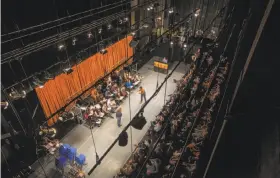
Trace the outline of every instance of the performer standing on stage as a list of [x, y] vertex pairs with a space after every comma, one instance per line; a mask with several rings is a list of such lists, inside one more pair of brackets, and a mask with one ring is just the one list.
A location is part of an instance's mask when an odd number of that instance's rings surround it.
[[142, 103], [144, 97], [145, 103], [146, 101], [146, 91], [145, 90], [141, 85], [138, 92], [141, 96], [141, 100], [140, 103]]

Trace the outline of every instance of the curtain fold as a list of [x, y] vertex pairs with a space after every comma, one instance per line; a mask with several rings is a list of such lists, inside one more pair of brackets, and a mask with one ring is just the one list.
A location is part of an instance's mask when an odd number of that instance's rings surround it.
[[[132, 37], [128, 35], [127, 39], [125, 38], [117, 42], [111, 46], [107, 48], [107, 53], [104, 55], [98, 53], [90, 57], [76, 66], [72, 67], [73, 71], [71, 74], [61, 74], [55, 77], [55, 79], [47, 81], [42, 88], [37, 87], [35, 90], [36, 92], [46, 117], [47, 118], [60, 109], [66, 105], [71, 99], [75, 97], [81, 93], [105, 75], [110, 72], [114, 69], [121, 63], [125, 60], [133, 55], [133, 49], [129, 47], [129, 43], [132, 39]], [[48, 120], [48, 125], [50, 126], [54, 124], [59, 116], [55, 115], [52, 119]]]

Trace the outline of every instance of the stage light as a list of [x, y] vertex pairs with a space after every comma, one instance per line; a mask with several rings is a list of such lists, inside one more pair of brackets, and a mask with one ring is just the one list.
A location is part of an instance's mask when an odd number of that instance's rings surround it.
[[99, 28], [98, 31], [99, 34], [103, 33], [102, 32], [102, 28]]
[[171, 9], [168, 11], [170, 15], [171, 14], [174, 12], [173, 9]]
[[93, 36], [94, 35], [90, 32], [88, 32], [87, 35], [88, 38], [92, 38]]
[[61, 51], [65, 49], [65, 45], [63, 44], [58, 44], [58, 50]]
[[143, 26], [144, 28], [148, 28], [150, 26], [148, 24], [144, 24]]
[[153, 10], [153, 6], [150, 6], [150, 10]]
[[134, 32], [130, 33], [134, 36], [136, 33]]
[[58, 131], [54, 128], [50, 128], [42, 127], [40, 126], [39, 136], [40, 135], [45, 135], [43, 136], [54, 138], [56, 136], [57, 132]]
[[103, 55], [107, 53], [107, 50], [103, 48], [103, 49], [100, 50], [100, 53]]
[[108, 24], [107, 27], [108, 30], [112, 29], [112, 25], [110, 24]]
[[7, 102], [1, 102], [1, 108], [6, 109], [8, 108], [9, 103]]
[[76, 45], [77, 38], [74, 37], [72, 40], [72, 44], [73, 46]]
[[200, 13], [200, 9], [197, 9], [195, 12], [194, 16], [197, 17], [198, 17]]
[[14, 88], [12, 88], [10, 93], [9, 94], [10, 97], [15, 100], [18, 99], [27, 97], [26, 96], [26, 91], [25, 90], [19, 91]]
[[148, 7], [147, 10], [150, 11], [150, 7]]
[[186, 48], [187, 48], [187, 44], [184, 44], [183, 47]]
[[127, 17], [126, 17], [124, 18], [124, 22], [126, 22], [130, 19]]
[[63, 69], [63, 71], [65, 74], [69, 74], [73, 72], [73, 69], [70, 67]]
[[174, 44], [172, 40], [170, 43], [170, 45], [173, 45]]

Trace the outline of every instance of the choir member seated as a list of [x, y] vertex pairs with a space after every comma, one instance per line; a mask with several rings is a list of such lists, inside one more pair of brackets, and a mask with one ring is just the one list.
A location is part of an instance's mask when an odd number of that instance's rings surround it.
[[132, 84], [131, 80], [127, 80], [125, 83], [126, 88], [128, 89], [132, 89], [133, 88], [133, 84]]
[[109, 111], [114, 112], [117, 108], [118, 107], [115, 101], [111, 98], [110, 97], [107, 101], [107, 106]]
[[112, 116], [110, 110], [109, 112], [108, 108], [106, 104], [103, 104], [102, 107], [102, 112], [103, 112], [106, 114], [104, 115], [112, 118], [114, 117]]
[[53, 155], [54, 153], [55, 155], [55, 152], [61, 145], [60, 141], [57, 139], [52, 140], [46, 137], [44, 137], [43, 140], [43, 145], [40, 145], [44, 148], [45, 148], [48, 153]]

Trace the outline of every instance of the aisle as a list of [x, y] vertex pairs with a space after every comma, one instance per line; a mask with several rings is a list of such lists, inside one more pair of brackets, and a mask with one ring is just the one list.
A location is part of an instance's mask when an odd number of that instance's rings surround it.
[[[92, 129], [98, 155], [101, 157], [109, 146], [110, 146], [122, 130], [123, 127], [128, 124], [130, 119], [129, 114], [129, 102], [127, 98], [121, 106], [123, 109], [122, 129], [117, 126], [116, 119], [109, 118], [103, 123], [101, 127]], [[95, 152], [92, 137], [89, 129], [82, 125], [78, 125], [62, 139], [62, 143], [67, 143], [78, 149], [78, 153], [81, 153], [85, 155], [87, 160], [87, 164], [84, 168], [87, 173], [96, 162]], [[128, 129], [129, 143], [126, 147], [119, 147], [117, 143], [116, 145], [92, 174], [90, 177], [103, 178], [110, 178], [114, 176], [129, 157], [131, 153], [130, 129]], [[165, 86], [161, 90], [158, 94], [148, 105], [145, 110], [144, 115], [147, 119], [147, 123], [143, 129], [144, 130], [138, 130], [132, 129], [132, 136], [133, 140], [132, 145], [137, 144], [145, 134], [150, 125], [150, 123], [160, 111], [164, 102], [164, 94]], [[141, 84], [146, 90], [147, 94], [147, 99], [153, 94], [156, 88], [157, 78], [160, 85], [162, 83], [166, 75], [164, 74], [153, 72], [153, 61], [151, 60], [143, 66], [138, 72], [144, 77]], [[172, 94], [176, 86], [172, 79], [177, 79], [181, 78], [188, 68], [185, 64], [181, 64], [172, 75], [168, 81], [167, 88], [167, 95]], [[42, 159], [42, 163], [48, 177], [58, 177], [55, 170], [53, 157], [46, 157]], [[138, 112], [141, 106], [140, 101], [140, 96], [135, 89], [131, 94], [131, 113], [132, 117]], [[37, 166], [36, 173], [29, 177], [45, 177], [41, 168]], [[174, 62], [171, 68], [173, 69], [177, 62]]]

